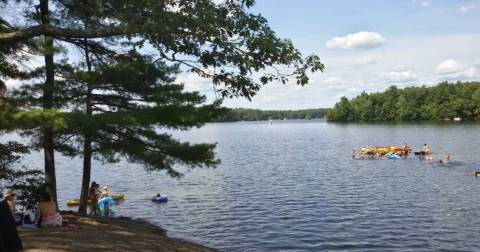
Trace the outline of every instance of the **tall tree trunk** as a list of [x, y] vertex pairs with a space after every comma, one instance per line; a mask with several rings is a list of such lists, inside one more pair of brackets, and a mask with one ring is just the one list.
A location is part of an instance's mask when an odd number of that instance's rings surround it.
[[[84, 132], [84, 152], [83, 173], [81, 193], [80, 199], [79, 212], [82, 213], [86, 213], [87, 209], [89, 188], [91, 173], [92, 146], [92, 138], [91, 133], [89, 128], [87, 127]], [[91, 117], [92, 114], [92, 89], [90, 80], [87, 80], [86, 108], [86, 114]], [[87, 69], [88, 73], [91, 73], [92, 69], [91, 62], [89, 54], [88, 42], [86, 38], [84, 40], [86, 61]], [[85, 23], [85, 28], [87, 28], [87, 23]]]
[[[52, 128], [47, 127], [43, 129], [43, 142], [45, 166], [45, 177], [46, 181], [49, 185], [53, 199], [58, 209], [57, 197], [54, 152], [54, 134]], [[54, 77], [54, 71], [55, 71], [53, 50], [54, 40], [52, 37], [46, 36], [44, 38], [45, 55], [44, 53], [46, 74], [45, 83], [43, 86], [43, 109], [48, 110], [53, 108]], [[49, 24], [49, 4], [48, 0], [40, 0], [40, 12], [42, 24]]]

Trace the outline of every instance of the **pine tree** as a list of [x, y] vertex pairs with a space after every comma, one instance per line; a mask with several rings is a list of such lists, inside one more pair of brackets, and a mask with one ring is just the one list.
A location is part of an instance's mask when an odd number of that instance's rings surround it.
[[[32, 81], [44, 77], [43, 83], [27, 84], [16, 93], [15, 108], [1, 116], [5, 121], [0, 126], [11, 129], [23, 129], [37, 139], [44, 149], [46, 179], [53, 187], [51, 192], [56, 192], [54, 149], [70, 155], [84, 154], [84, 178], [82, 192], [82, 202], [86, 202], [85, 184], [88, 180], [90, 152], [112, 161], [116, 160], [121, 154], [152, 169], [166, 169], [172, 175], [179, 175], [172, 167], [177, 162], [195, 166], [203, 165], [208, 166], [217, 163], [212, 150], [213, 144], [194, 145], [179, 142], [157, 131], [157, 126], [184, 129], [200, 126], [211, 118], [218, 109], [218, 104], [203, 105], [204, 98], [197, 93], [182, 92], [182, 85], [173, 84], [173, 76], [180, 64], [181, 68], [212, 80], [223, 97], [243, 96], [249, 99], [265, 84], [275, 81], [286, 82], [291, 77], [300, 85], [308, 84], [308, 71], [322, 71], [324, 66], [315, 55], [304, 58], [289, 40], [278, 38], [263, 17], [248, 12], [254, 1], [226, 0], [219, 4], [207, 0], [189, 1], [167, 0], [158, 1], [144, 0], [133, 1], [123, 0], [86, 0], [82, 1], [64, 0], [39, 0], [38, 6], [24, 5], [25, 21], [0, 31], [0, 44], [14, 46], [34, 40], [43, 40], [41, 53], [45, 61], [44, 67], [31, 72]], [[84, 51], [83, 59], [71, 57], [61, 62], [58, 47], [68, 50], [74, 46]], [[86, 66], [83, 70], [78, 69], [82, 64]], [[292, 71], [279, 71], [286, 68]]]

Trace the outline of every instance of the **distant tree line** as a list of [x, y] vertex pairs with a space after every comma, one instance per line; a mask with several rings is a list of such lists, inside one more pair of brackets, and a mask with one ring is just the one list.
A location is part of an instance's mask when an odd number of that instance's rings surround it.
[[340, 101], [335, 104], [334, 108], [328, 111], [327, 116], [327, 121], [338, 122], [354, 122], [377, 121], [418, 121], [423, 120], [428, 121], [449, 120], [458, 117], [464, 120], [480, 120], [480, 82], [460, 82], [454, 83], [442, 82], [435, 86], [431, 87], [422, 86], [420, 87], [408, 87], [401, 90], [395, 86], [389, 87], [386, 91], [382, 92], [368, 94], [364, 92], [358, 96], [350, 100], [343, 96]]
[[267, 120], [288, 119], [317, 119], [324, 118], [328, 109], [323, 108], [315, 109], [293, 110], [266, 110], [254, 109], [236, 108], [232, 109], [228, 108], [218, 117], [216, 121], [219, 122], [247, 121]]

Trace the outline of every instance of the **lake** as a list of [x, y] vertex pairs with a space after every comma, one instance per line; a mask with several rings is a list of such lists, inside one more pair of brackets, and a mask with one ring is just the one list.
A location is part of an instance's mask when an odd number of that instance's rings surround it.
[[[170, 236], [182, 238], [226, 251], [318, 251], [322, 250], [355, 251], [480, 251], [480, 179], [473, 176], [474, 170], [480, 170], [480, 125], [463, 123], [435, 124], [334, 124], [319, 120], [285, 120], [287, 121], [259, 122], [215, 123], [190, 131], [172, 133], [182, 139], [194, 142], [218, 142], [217, 152], [223, 163], [216, 168], [185, 170], [185, 176], [179, 180], [170, 178], [163, 172], [146, 172], [143, 168], [125, 161], [115, 164], [103, 164], [95, 160], [92, 178], [102, 186], [107, 184], [113, 193], [126, 192], [126, 200], [114, 208], [117, 215], [143, 218], [165, 228]], [[427, 142], [437, 161], [422, 161], [412, 156], [403, 160], [351, 160], [352, 149], [367, 145], [403, 145], [406, 142], [417, 151]], [[57, 156], [57, 172], [59, 201], [62, 209], [68, 209], [64, 203], [69, 199], [78, 197], [81, 181], [82, 160]], [[34, 153], [24, 158], [24, 164], [42, 167], [43, 158], [39, 153]], [[169, 202], [164, 204], [153, 203], [149, 199], [157, 192], [169, 195]], [[453, 163], [444, 166], [437, 162], [446, 151], [452, 153]]]

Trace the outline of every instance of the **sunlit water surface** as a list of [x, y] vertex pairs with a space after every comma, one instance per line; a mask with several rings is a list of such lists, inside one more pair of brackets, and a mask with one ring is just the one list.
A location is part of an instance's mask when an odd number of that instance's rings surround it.
[[[115, 164], [103, 164], [95, 160], [92, 178], [100, 184], [109, 186], [112, 192], [126, 192], [126, 200], [114, 208], [117, 215], [143, 218], [165, 228], [170, 236], [182, 238], [226, 251], [312, 251], [329, 250], [370, 251], [480, 251], [480, 178], [473, 177], [473, 172], [480, 169], [480, 124], [453, 124], [439, 125], [431, 124], [409, 125], [333, 124], [322, 121], [299, 121], [249, 122], [209, 124], [202, 128], [173, 134], [182, 139], [194, 142], [218, 142], [217, 152], [223, 163], [214, 169], [196, 169], [189, 171], [179, 180], [170, 178], [163, 172], [150, 173], [138, 166], [125, 161]], [[424, 143], [428, 143], [437, 161], [446, 150], [453, 154], [454, 162], [450, 165], [421, 161], [413, 157], [403, 160], [351, 160], [352, 149], [367, 144], [373, 145], [404, 144], [405, 142], [419, 150]], [[65, 202], [79, 194], [82, 165], [81, 160], [57, 156], [58, 191], [61, 208], [67, 209]], [[34, 153], [24, 159], [25, 164], [41, 167], [43, 159], [40, 154]], [[149, 199], [157, 192], [169, 195], [170, 201], [165, 204], [152, 203]]]

